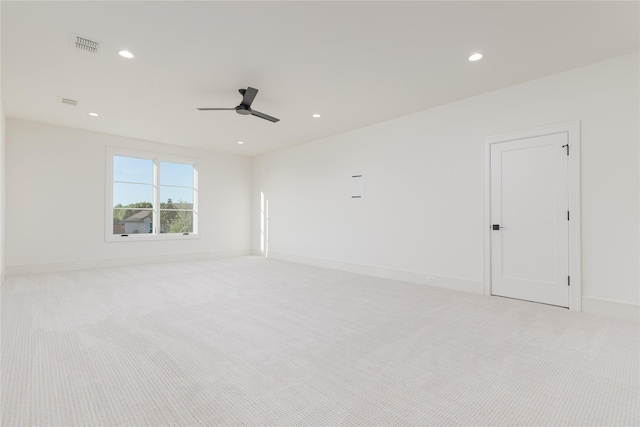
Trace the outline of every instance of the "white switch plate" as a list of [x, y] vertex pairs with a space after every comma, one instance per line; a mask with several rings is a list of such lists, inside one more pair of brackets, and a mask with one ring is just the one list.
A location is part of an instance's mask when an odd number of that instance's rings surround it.
[[350, 194], [352, 199], [359, 199], [364, 197], [364, 179], [362, 175], [352, 175], [350, 182]]

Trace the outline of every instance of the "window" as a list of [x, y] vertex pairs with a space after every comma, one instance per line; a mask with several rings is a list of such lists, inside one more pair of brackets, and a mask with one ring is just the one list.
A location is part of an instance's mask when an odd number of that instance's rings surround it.
[[151, 154], [109, 148], [107, 158], [107, 214], [106, 235], [107, 241], [143, 240], [165, 238], [191, 238], [197, 235], [198, 212], [197, 207], [197, 168], [195, 162], [187, 159], [179, 159]]

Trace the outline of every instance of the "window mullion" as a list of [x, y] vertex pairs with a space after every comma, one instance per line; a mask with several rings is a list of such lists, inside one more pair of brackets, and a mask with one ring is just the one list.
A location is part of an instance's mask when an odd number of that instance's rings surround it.
[[153, 179], [153, 224], [154, 233], [159, 235], [160, 217], [160, 208], [159, 185], [160, 167], [158, 158], [154, 158]]

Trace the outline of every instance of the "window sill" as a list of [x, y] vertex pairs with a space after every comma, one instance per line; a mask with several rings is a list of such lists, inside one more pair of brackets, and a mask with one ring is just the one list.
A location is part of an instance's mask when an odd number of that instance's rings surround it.
[[177, 234], [162, 234], [158, 235], [152, 234], [129, 234], [128, 236], [114, 235], [109, 235], [105, 237], [105, 242], [109, 243], [118, 242], [151, 241], [182, 240], [196, 240], [201, 237], [197, 234], [191, 234], [187, 235]]

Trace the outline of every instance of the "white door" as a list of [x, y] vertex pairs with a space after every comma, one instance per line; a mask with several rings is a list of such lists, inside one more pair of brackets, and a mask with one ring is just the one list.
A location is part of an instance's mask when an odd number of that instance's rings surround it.
[[491, 144], [491, 265], [492, 271], [491, 294], [566, 307], [569, 307], [568, 258], [568, 237], [569, 227], [567, 171], [568, 167], [567, 152], [568, 134], [564, 132], [555, 134]]

